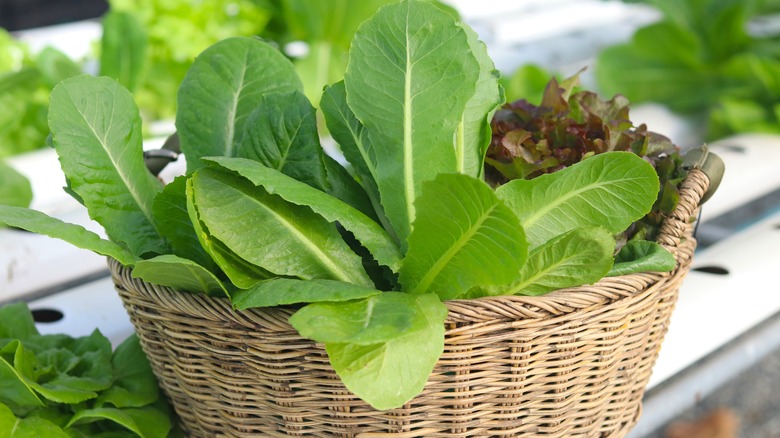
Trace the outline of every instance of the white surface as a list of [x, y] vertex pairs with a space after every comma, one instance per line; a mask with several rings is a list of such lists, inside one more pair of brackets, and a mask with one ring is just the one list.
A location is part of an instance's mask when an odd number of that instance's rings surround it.
[[702, 210], [702, 220], [708, 220], [734, 209], [750, 200], [755, 199], [780, 188], [780, 135], [762, 134], [745, 134], [724, 139], [709, 145], [710, 149], [723, 159], [726, 169], [722, 182], [716, 193], [705, 205]]
[[66, 292], [30, 302], [28, 305], [31, 310], [48, 309], [58, 310], [63, 313], [63, 318], [59, 321], [48, 323], [37, 323], [36, 326], [41, 334], [54, 334], [61, 333], [73, 336], [87, 336], [96, 328], [111, 341], [115, 347], [133, 332], [132, 325], [110, 278], [105, 278], [70, 290]]
[[665, 339], [649, 385], [651, 387], [670, 377], [780, 310], [780, 286], [777, 282], [777, 273], [780, 266], [780, 210], [768, 218], [696, 254], [693, 267], [715, 266], [728, 269], [729, 275], [719, 275], [690, 271], [681, 288], [678, 303], [672, 315], [669, 331]]
[[21, 41], [27, 44], [33, 52], [38, 52], [48, 46], [58, 49], [73, 60], [81, 60], [92, 55], [92, 42], [100, 39], [102, 35], [102, 26], [98, 21], [88, 20], [14, 32], [13, 35]]

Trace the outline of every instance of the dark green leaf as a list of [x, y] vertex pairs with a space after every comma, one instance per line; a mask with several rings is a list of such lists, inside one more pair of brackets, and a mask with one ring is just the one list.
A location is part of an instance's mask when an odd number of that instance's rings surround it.
[[259, 39], [236, 37], [226, 39], [211, 46], [198, 56], [188, 72], [178, 91], [178, 111], [176, 117], [177, 131], [180, 137], [182, 151], [187, 155], [187, 168], [189, 173], [202, 166], [200, 158], [206, 156], [236, 156], [239, 142], [249, 115], [256, 107], [262, 96], [268, 93], [279, 92], [302, 91], [302, 86], [290, 61], [276, 49]]
[[147, 358], [141, 346], [137, 335], [133, 334], [120, 344], [114, 352], [111, 360], [113, 368], [114, 380], [112, 386], [101, 393], [96, 403], [97, 407], [108, 403], [118, 408], [135, 407], [141, 407], [153, 403], [158, 399], [159, 391], [157, 381]]
[[302, 279], [334, 279], [369, 286], [374, 286], [362, 266], [360, 258], [348, 248], [334, 225], [307, 207], [295, 205], [252, 184], [238, 176], [204, 168], [192, 176], [193, 199], [201, 220], [209, 234], [221, 242], [235, 254], [245, 260], [279, 276], [298, 277]]
[[248, 117], [245, 126], [237, 152], [238, 157], [251, 159], [319, 189], [324, 191], [328, 189], [327, 177], [323, 160], [323, 151], [320, 145], [316, 122], [316, 112], [302, 92], [295, 90], [282, 93], [268, 93], [260, 96], [258, 105]]
[[333, 197], [271, 169], [257, 165], [250, 161], [241, 159], [219, 158], [207, 159], [237, 173], [257, 186], [262, 186], [268, 193], [280, 196], [287, 201], [300, 206], [307, 206], [330, 222], [337, 222], [347, 230], [353, 233], [356, 239], [369, 250], [379, 263], [388, 266], [395, 271], [399, 268], [401, 257], [399, 248], [388, 234], [376, 223], [355, 209]]
[[45, 419], [37, 417], [25, 418], [18, 418], [14, 414], [8, 407], [0, 403], [0, 433], [3, 438], [71, 438], [69, 434], [65, 433], [62, 429], [53, 423]]
[[165, 411], [156, 406], [149, 406], [141, 408], [128, 408], [124, 409], [108, 408], [98, 408], [81, 410], [76, 413], [68, 424], [68, 428], [77, 425], [87, 424], [100, 421], [108, 421], [117, 424], [135, 433], [139, 438], [165, 438], [170, 430], [171, 426], [170, 418]]
[[180, 175], [164, 187], [163, 191], [156, 196], [153, 203], [153, 212], [157, 228], [171, 244], [173, 251], [177, 256], [191, 260], [209, 270], [215, 271], [216, 265], [200, 243], [187, 210], [186, 185], [186, 177]]
[[43, 402], [28, 383], [25, 373], [17, 369], [17, 367], [31, 375], [30, 368], [34, 367], [35, 358], [33, 354], [22, 345], [20, 341], [13, 340], [0, 348], [0, 404], [4, 404], [16, 410], [25, 411], [31, 408], [44, 406]]

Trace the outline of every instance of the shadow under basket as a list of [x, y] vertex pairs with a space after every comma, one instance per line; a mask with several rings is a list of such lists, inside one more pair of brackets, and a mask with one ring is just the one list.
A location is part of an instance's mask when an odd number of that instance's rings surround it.
[[131, 270], [109, 259], [113, 280], [163, 389], [181, 419], [181, 425], [189, 436], [455, 437], [477, 436], [624, 437], [640, 416], [641, 401], [676, 302], [679, 287], [690, 266], [695, 246], [693, 224], [709, 181], [703, 172], [694, 168], [683, 182], [679, 207], [663, 225], [658, 241], [674, 254], [678, 264], [672, 272], [638, 274], [606, 278], [594, 285], [561, 290], [539, 297], [508, 296], [445, 302], [449, 310], [444, 351], [421, 394], [400, 409], [377, 411], [349, 392], [332, 369], [323, 346], [301, 337], [286, 321], [295, 309], [283, 307], [235, 311], [227, 300], [179, 292], [131, 278]]

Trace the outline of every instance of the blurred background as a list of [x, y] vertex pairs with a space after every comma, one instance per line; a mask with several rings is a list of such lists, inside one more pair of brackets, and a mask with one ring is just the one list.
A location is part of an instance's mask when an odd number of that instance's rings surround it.
[[[706, 143], [726, 161], [727, 173], [719, 192], [704, 209], [697, 234], [701, 242], [696, 267], [687, 279], [646, 399], [643, 417], [631, 436], [780, 437], [780, 354], [780, 291], [773, 274], [780, 265], [778, 253], [780, 213], [780, 0], [443, 0], [439, 3], [472, 27], [485, 43], [501, 75], [508, 102], [523, 98], [537, 105], [551, 76], [563, 79], [580, 72], [580, 88], [598, 92], [605, 100], [622, 93], [632, 102], [631, 120], [667, 137], [684, 150]], [[148, 149], [158, 148], [173, 129], [177, 88], [192, 60], [209, 45], [231, 36], [258, 36], [277, 45], [296, 65], [309, 98], [316, 106], [322, 87], [340, 79], [346, 67], [350, 39], [362, 21], [389, 0], [0, 0], [0, 203], [32, 207], [99, 232], [77, 203], [61, 190], [65, 184], [53, 151], [47, 147], [47, 109], [49, 92], [60, 80], [82, 73], [111, 76], [133, 92], [143, 116]], [[121, 338], [130, 328], [114, 294], [97, 292], [107, 286], [105, 260], [50, 239], [13, 230], [0, 230], [0, 304], [23, 299], [38, 307], [57, 310], [60, 316], [49, 322], [48, 330], [77, 332], [100, 324], [102, 332]]]

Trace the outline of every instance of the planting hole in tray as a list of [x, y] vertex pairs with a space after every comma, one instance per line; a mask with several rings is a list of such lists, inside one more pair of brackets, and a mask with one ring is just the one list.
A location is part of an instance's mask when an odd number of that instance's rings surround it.
[[691, 269], [694, 271], [724, 276], [729, 274], [728, 269], [720, 266], [701, 266], [703, 267], [698, 267]]
[[36, 309], [31, 311], [33, 316], [34, 321], [37, 323], [51, 323], [56, 322], [61, 320], [64, 316], [62, 312], [58, 310], [49, 308], [42, 308], [40, 309]]

